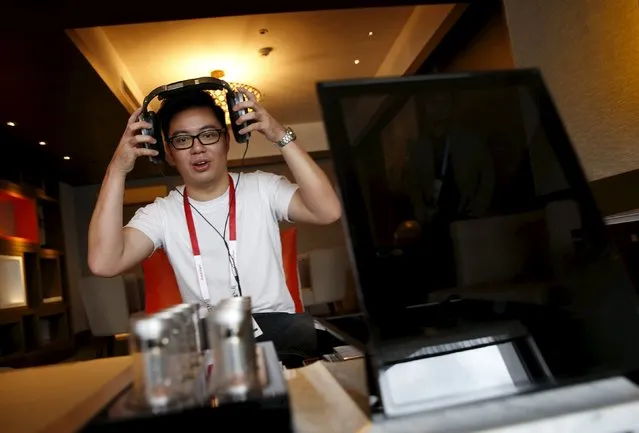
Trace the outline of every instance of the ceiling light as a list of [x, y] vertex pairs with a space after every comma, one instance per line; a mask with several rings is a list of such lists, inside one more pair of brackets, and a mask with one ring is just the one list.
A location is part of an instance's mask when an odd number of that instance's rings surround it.
[[373, 33], [371, 30], [368, 34], [368, 36], [372, 36], [373, 34]]
[[354, 60], [354, 64], [356, 64], [356, 65], [360, 63], [360, 61], [361, 60], [358, 59]]
[[14, 122], [10, 121], [6, 123], [6, 125], [12, 127], [16, 126], [16, 124]]
[[40, 140], [39, 145], [43, 146], [47, 144], [45, 141], [41, 141]]
[[[228, 107], [226, 101], [226, 90], [214, 90], [210, 92], [214, 99], [217, 105], [222, 108], [225, 113], [225, 118], [226, 124], [231, 124], [230, 118], [228, 112]], [[256, 88], [247, 84], [241, 83], [231, 82], [227, 82], [234, 92], [236, 92], [238, 88], [242, 88], [254, 94], [258, 102], [262, 100], [263, 94]], [[225, 74], [223, 70], [215, 70], [211, 72], [211, 76], [214, 78], [222, 79]]]
[[70, 156], [64, 156], [63, 159], [66, 160], [70, 160]]
[[275, 49], [272, 47], [263, 47], [258, 50], [258, 53], [262, 56], [266, 57]]

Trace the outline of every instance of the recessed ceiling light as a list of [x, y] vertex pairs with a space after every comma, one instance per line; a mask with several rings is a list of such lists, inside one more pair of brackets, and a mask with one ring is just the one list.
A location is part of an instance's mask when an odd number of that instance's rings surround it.
[[371, 30], [368, 34], [368, 36], [372, 36], [373, 34], [373, 33]]
[[70, 160], [70, 156], [64, 156], [63, 159], [66, 160]]
[[355, 63], [356, 65], [360, 63], [360, 60], [359, 59], [355, 59], [354, 61], [354, 65]]
[[6, 123], [8, 126], [13, 127], [17, 125], [14, 123], [14, 122], [10, 121]]
[[43, 146], [47, 144], [45, 141], [41, 141], [40, 140], [39, 145]]

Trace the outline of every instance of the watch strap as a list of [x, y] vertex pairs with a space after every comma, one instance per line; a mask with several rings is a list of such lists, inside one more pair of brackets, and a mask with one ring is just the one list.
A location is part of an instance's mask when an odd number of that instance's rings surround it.
[[280, 140], [275, 143], [279, 148], [282, 148], [292, 141], [293, 141], [297, 138], [296, 135], [293, 130], [289, 127], [287, 127], [284, 135]]

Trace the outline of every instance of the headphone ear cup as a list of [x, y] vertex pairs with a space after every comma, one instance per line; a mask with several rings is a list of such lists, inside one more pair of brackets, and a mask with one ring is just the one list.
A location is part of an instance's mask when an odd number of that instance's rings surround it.
[[226, 94], [227, 104], [229, 116], [231, 122], [231, 126], [234, 136], [236, 142], [240, 143], [244, 143], [248, 141], [250, 137], [250, 133], [242, 134], [239, 131], [253, 122], [245, 122], [239, 125], [235, 123], [239, 118], [248, 112], [247, 108], [236, 111], [232, 108], [239, 103], [246, 100], [244, 94], [237, 92], [231, 92], [227, 91]]
[[141, 120], [148, 122], [152, 125], [150, 129], [143, 128], [140, 132], [144, 135], [150, 135], [156, 139], [156, 144], [144, 143], [146, 148], [153, 149], [158, 151], [158, 156], [148, 158], [154, 163], [159, 163], [164, 161], [165, 153], [162, 134], [157, 114], [151, 110], [141, 116]]

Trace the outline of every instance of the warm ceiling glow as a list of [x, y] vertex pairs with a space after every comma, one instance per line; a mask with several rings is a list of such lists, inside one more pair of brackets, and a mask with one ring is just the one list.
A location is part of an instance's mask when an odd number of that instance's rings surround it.
[[[215, 100], [216, 104], [224, 110], [225, 114], [225, 120], [227, 124], [231, 124], [230, 118], [228, 112], [228, 108], [226, 100], [226, 90], [215, 90], [210, 92]], [[247, 84], [243, 83], [233, 82], [227, 82], [236, 93], [238, 88], [242, 88], [254, 94], [258, 102], [262, 100], [263, 96], [261, 92], [256, 88]], [[225, 75], [225, 71], [217, 69], [211, 72], [211, 76], [215, 78], [222, 79]]]
[[41, 141], [38, 143], [42, 146], [46, 145], [47, 143], [45, 141]]
[[371, 30], [368, 34], [368, 36], [372, 36], [373, 34], [373, 33]]
[[70, 156], [64, 156], [63, 159], [66, 160], [70, 160]]
[[356, 64], [356, 65], [360, 63], [360, 61], [361, 60], [358, 59], [354, 60], [354, 64]]
[[[215, 69], [224, 71], [226, 81], [230, 81], [244, 83], [251, 83], [260, 80], [263, 75], [259, 73], [260, 65], [256, 63], [257, 55], [252, 49], [249, 53], [243, 54], [239, 53], [233, 50], [225, 51], [215, 51], [215, 54], [210, 53], [208, 49], [206, 52], [198, 52], [194, 50], [190, 50], [187, 52], [181, 53], [181, 57], [172, 63], [163, 74], [175, 81], [210, 75], [211, 71]], [[171, 82], [165, 79], [164, 82]]]
[[8, 126], [13, 127], [17, 125], [14, 123], [14, 122], [10, 121], [6, 123]]

